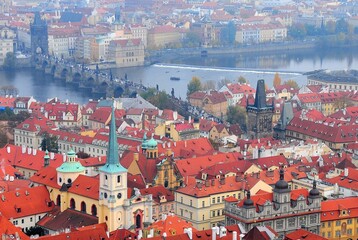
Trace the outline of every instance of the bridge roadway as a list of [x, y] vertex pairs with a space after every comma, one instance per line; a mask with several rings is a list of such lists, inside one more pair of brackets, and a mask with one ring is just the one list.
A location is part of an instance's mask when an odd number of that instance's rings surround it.
[[125, 92], [128, 94], [135, 92], [139, 93], [148, 89], [144, 86], [112, 75], [111, 72], [103, 71], [103, 69], [109, 69], [116, 66], [114, 63], [84, 64], [79, 64], [74, 62], [47, 56], [40, 55], [35, 58], [35, 68], [42, 71], [46, 74], [53, 76], [55, 79], [59, 79], [77, 87], [81, 90], [92, 92], [94, 98], [107, 97], [121, 97]]

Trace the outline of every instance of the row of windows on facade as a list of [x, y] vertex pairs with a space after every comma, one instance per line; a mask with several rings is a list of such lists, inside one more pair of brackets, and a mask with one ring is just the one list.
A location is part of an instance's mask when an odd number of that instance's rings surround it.
[[[14, 220], [13, 223], [15, 225], [19, 225], [19, 220]], [[25, 224], [26, 222], [24, 217], [22, 220], [21, 218], [21, 224]], [[30, 217], [29, 220], [30, 223], [33, 222], [34, 218], [32, 217]], [[41, 218], [41, 216], [38, 216], [38, 220], [42, 219]]]
[[[351, 229], [346, 229], [344, 233], [343, 234], [340, 230], [336, 230], [335, 233], [335, 237], [341, 237], [343, 235], [347, 235], [352, 236], [353, 234], [353, 230]], [[328, 231], [327, 233], [322, 231], [321, 233], [322, 237], [324, 237], [331, 238], [332, 236], [331, 231]], [[358, 233], [358, 227], [356, 230], [356, 233]]]
[[[164, 207], [164, 211], [163, 209], [163, 205], [160, 205], [159, 208], [159, 213], [163, 212], [167, 212], [169, 210], [169, 206], [168, 206], [169, 204], [165, 204]], [[170, 210], [174, 210], [174, 204], [170, 204], [170, 209]], [[155, 207], [153, 207], [153, 214], [157, 213], [156, 212]]]
[[123, 59], [123, 63], [126, 62], [136, 62], [139, 60], [137, 58], [133, 59], [135, 58], [131, 58], [129, 59]]
[[[212, 197], [211, 202], [212, 204], [221, 203], [225, 201], [223, 200], [231, 195], [226, 195], [226, 197], [224, 196]], [[205, 207], [205, 201], [202, 201], [202, 207]], [[238, 193], [238, 199], [241, 199], [241, 195], [242, 194]], [[192, 200], [190, 200], [189, 205], [192, 206], [193, 204]], [[236, 198], [236, 194], [235, 193], [232, 195], [235, 199]], [[183, 203], [183, 197], [181, 197], [181, 203]]]

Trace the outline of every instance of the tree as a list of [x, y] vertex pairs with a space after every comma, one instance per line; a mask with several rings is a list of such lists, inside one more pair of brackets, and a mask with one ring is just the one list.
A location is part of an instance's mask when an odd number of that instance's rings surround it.
[[77, 157], [81, 159], [85, 159], [90, 157], [91, 156], [87, 153], [83, 151], [80, 151], [76, 153]]
[[50, 152], [58, 153], [58, 140], [56, 136], [51, 136], [46, 132], [44, 132], [42, 136], [42, 141], [40, 147], [41, 145], [41, 150], [44, 151], [48, 150]]
[[188, 96], [193, 93], [197, 91], [198, 91], [202, 90], [202, 86], [201, 81], [199, 78], [194, 76], [190, 82], [188, 83], [187, 88], [188, 89], [187, 92], [187, 96]]
[[345, 95], [343, 95], [343, 96], [336, 99], [335, 100], [333, 103], [333, 107], [337, 110], [346, 108], [347, 107], [353, 106], [353, 104], [349, 98]]
[[307, 34], [307, 31], [304, 24], [300, 23], [299, 23], [292, 25], [288, 30], [288, 35], [295, 39], [299, 39], [301, 40], [305, 38]]
[[183, 40], [182, 41], [182, 46], [185, 47], [191, 48], [194, 47], [200, 47], [201, 41], [200, 37], [197, 33], [193, 32], [188, 32], [185, 36]]
[[334, 32], [339, 33], [343, 33], [347, 34], [349, 29], [349, 25], [348, 25], [347, 21], [343, 20], [345, 19], [341, 19], [337, 21], [336, 24], [336, 31]]
[[204, 82], [202, 86], [202, 90], [215, 90], [216, 86], [216, 85], [214, 80], [208, 80]]
[[242, 130], [245, 131], [246, 131], [247, 127], [247, 115], [246, 111], [243, 107], [237, 106], [229, 106], [227, 113], [227, 121], [232, 124], [239, 124]]
[[281, 85], [281, 79], [280, 75], [276, 72], [274, 76], [273, 85], [275, 88]]
[[241, 84], [247, 83], [248, 82], [246, 78], [242, 76], [241, 75], [238, 79], [238, 82]]
[[1, 131], [0, 132], [0, 148], [2, 148], [8, 143], [8, 139], [6, 134], [6, 130], [5, 132]]
[[295, 89], [299, 89], [299, 87], [296, 81], [292, 80], [288, 80], [283, 83], [286, 84], [291, 88]]
[[142, 98], [143, 97], [146, 101], [147, 100], [153, 97], [153, 95], [154, 97], [157, 91], [156, 88], [151, 88], [153, 87], [149, 88], [144, 92], [143, 92], [140, 94]]
[[11, 95], [16, 96], [18, 93], [18, 89], [15, 87], [11, 85], [6, 85], [8, 86], [2, 86], [0, 89], [1, 96], [2, 95]]
[[326, 24], [325, 28], [325, 32], [328, 34], [334, 34], [335, 32], [336, 27], [336, 23], [333, 21], [328, 21]]
[[31, 236], [35, 235], [44, 236], [45, 234], [44, 229], [38, 226], [33, 227], [33, 226], [29, 228], [25, 233], [27, 236]]
[[16, 59], [14, 53], [10, 52], [9, 51], [6, 55], [3, 66], [5, 68], [3, 69], [9, 70], [14, 69], [16, 65]]
[[217, 82], [217, 89], [221, 89], [222, 87], [227, 85], [227, 84], [231, 83], [231, 80], [225, 78], [220, 80]]

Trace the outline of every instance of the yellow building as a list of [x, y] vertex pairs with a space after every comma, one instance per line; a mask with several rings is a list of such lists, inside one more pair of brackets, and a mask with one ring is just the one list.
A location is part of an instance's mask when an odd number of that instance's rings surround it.
[[144, 46], [140, 38], [136, 38], [138, 39], [126, 39], [112, 40], [109, 45], [109, 60], [114, 61], [115, 61], [117, 67], [127, 67], [140, 66], [144, 65]]
[[155, 134], [160, 136], [164, 136], [170, 138], [174, 141], [178, 141], [199, 138], [200, 136], [199, 126], [189, 123], [171, 123], [167, 124], [165, 123], [161, 123], [163, 124], [158, 124], [156, 128], [155, 129]]
[[[119, 162], [118, 144], [116, 135], [115, 118], [111, 117], [109, 140], [107, 155], [106, 164], [99, 168], [99, 176], [91, 177], [84, 175], [85, 169], [80, 162], [76, 161], [76, 155], [72, 150], [68, 153], [66, 161], [59, 167], [55, 170], [50, 167], [45, 167], [31, 178], [33, 183], [39, 185], [44, 185], [48, 188], [51, 198], [60, 208], [63, 211], [69, 208], [84, 212], [98, 217], [98, 223], [106, 223], [110, 232], [119, 228], [133, 228], [136, 230], [144, 228], [144, 222], [152, 222], [152, 195], [143, 196], [138, 189], [134, 189], [133, 194], [128, 195], [129, 191], [127, 187], [127, 169], [122, 166]], [[114, 108], [112, 108], [111, 116], [114, 116]]]
[[175, 214], [187, 221], [193, 223], [193, 227], [197, 229], [208, 229], [225, 220], [224, 214], [223, 212], [225, 203], [224, 199], [230, 196], [240, 199], [244, 199], [244, 191], [246, 187], [249, 187], [251, 192], [255, 194], [260, 190], [271, 192], [272, 188], [267, 184], [259, 179], [251, 178], [245, 180], [240, 178], [239, 176], [226, 177], [228, 178], [223, 177], [219, 179], [214, 179], [196, 183], [188, 183], [186, 186], [175, 191], [175, 199], [176, 205]]
[[358, 197], [348, 197], [350, 198], [334, 199], [335, 200], [322, 201], [321, 206], [321, 224], [320, 235], [327, 238], [332, 240], [349, 239], [358, 239]]
[[151, 49], [157, 49], [164, 48], [173, 47], [180, 42], [181, 38], [181, 35], [177, 29], [169, 25], [166, 25], [162, 26], [157, 26], [153, 28], [148, 31], [148, 48]]
[[228, 128], [223, 124], [217, 124], [219, 125], [214, 125], [210, 130], [209, 135], [209, 139], [213, 140], [213, 141], [217, 142], [224, 137], [229, 136]]

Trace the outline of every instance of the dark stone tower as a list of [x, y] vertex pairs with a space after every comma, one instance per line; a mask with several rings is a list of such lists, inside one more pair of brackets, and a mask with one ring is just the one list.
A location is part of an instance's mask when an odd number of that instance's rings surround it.
[[260, 138], [272, 136], [272, 120], [274, 109], [274, 105], [266, 105], [266, 99], [265, 84], [264, 80], [258, 80], [256, 92], [254, 105], [247, 104], [248, 124], [248, 137], [252, 139], [256, 138]]
[[31, 37], [31, 45], [32, 55], [33, 57], [37, 54], [39, 53], [48, 55], [48, 29], [46, 21], [41, 19], [40, 14], [39, 12], [35, 12], [34, 22], [30, 25]]
[[285, 131], [288, 124], [292, 119], [294, 115], [293, 112], [292, 102], [285, 102], [282, 109], [281, 116], [278, 122], [274, 128], [273, 127], [274, 132], [274, 136], [275, 138], [285, 140]]

